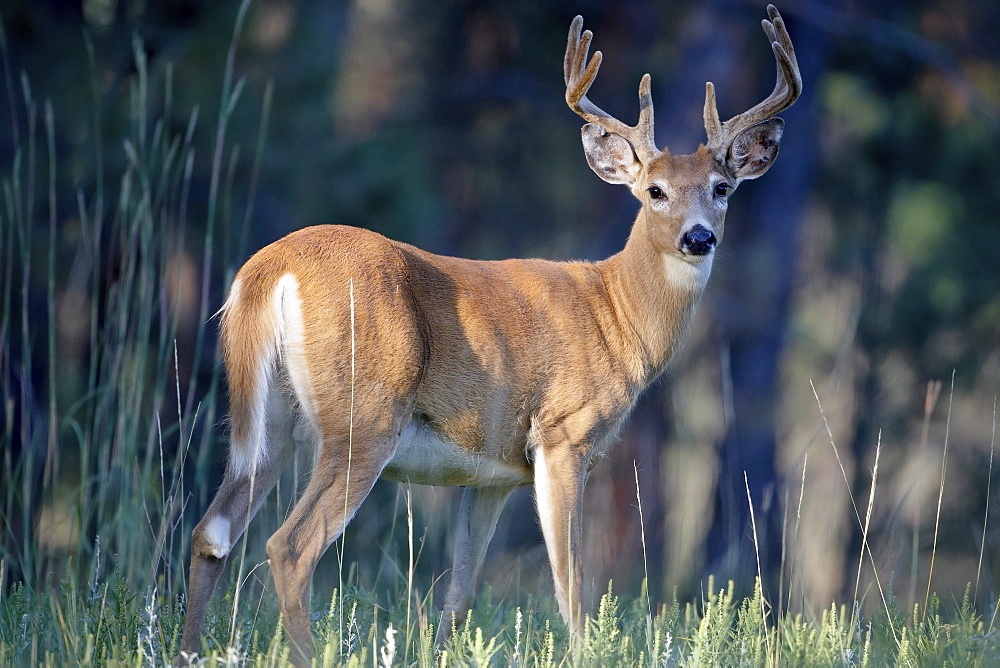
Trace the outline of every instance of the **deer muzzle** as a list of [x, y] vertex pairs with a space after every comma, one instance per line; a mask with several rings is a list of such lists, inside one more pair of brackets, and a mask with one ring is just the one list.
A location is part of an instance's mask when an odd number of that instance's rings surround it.
[[708, 228], [700, 224], [696, 224], [683, 234], [681, 240], [680, 249], [683, 253], [694, 256], [703, 256], [708, 254], [715, 248], [717, 241], [715, 234]]

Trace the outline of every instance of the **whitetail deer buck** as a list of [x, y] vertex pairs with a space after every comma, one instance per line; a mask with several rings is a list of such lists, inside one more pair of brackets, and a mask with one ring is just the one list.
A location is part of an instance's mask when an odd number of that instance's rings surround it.
[[310, 607], [311, 579], [318, 560], [344, 529], [379, 477], [422, 484], [465, 486], [458, 513], [451, 580], [445, 597], [442, 629], [471, 607], [485, 552], [504, 502], [515, 486], [533, 484], [560, 612], [572, 629], [580, 631], [582, 497], [588, 473], [641, 393], [664, 369], [702, 294], [723, 229], [728, 197], [742, 180], [762, 176], [776, 156], [784, 122], [774, 115], [792, 104], [801, 92], [801, 80], [790, 37], [772, 5], [763, 24], [777, 61], [777, 84], [766, 101], [720, 124], [712, 83], [707, 83], [704, 119], [708, 142], [691, 155], [674, 156], [654, 144], [649, 74], [640, 80], [640, 122], [633, 128], [609, 116], [585, 97], [602, 63], [600, 51], [586, 62], [592, 33], [582, 31], [582, 17], [572, 20], [564, 63], [567, 104], [587, 121], [581, 133], [589, 166], [606, 182], [627, 185], [642, 204], [623, 251], [598, 264], [536, 260], [477, 261], [434, 255], [366, 230], [332, 225], [298, 230], [258, 252], [239, 271], [223, 309], [222, 336], [231, 403], [231, 445], [224, 480], [204, 518], [194, 530], [183, 653], [197, 653], [208, 601], [231, 549], [279, 477], [298, 441], [315, 450], [315, 467], [306, 488], [285, 523], [266, 543], [278, 599], [295, 661], [304, 663], [311, 655]]

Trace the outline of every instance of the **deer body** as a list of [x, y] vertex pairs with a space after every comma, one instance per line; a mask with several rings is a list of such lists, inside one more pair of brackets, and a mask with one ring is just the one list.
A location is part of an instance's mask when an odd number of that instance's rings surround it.
[[[303, 229], [258, 252], [241, 270], [224, 313], [223, 336], [233, 404], [253, 412], [259, 386], [269, 380], [260, 376], [259, 356], [245, 356], [244, 351], [273, 346], [295, 390], [289, 400], [301, 406], [306, 427], [325, 435], [342, 431], [344, 426], [323, 421], [328, 413], [339, 423], [351, 414], [351, 365], [354, 361], [354, 415], [393, 414], [401, 424], [395, 445], [380, 476], [422, 484], [491, 486], [531, 484], [530, 450], [540, 432], [558, 427], [574, 442], [602, 446], [641, 391], [663, 368], [704, 287], [708, 269], [664, 256], [637, 240], [619, 255], [600, 263], [561, 263], [542, 260], [473, 261], [434, 255], [356, 227], [326, 226]], [[270, 460], [266, 440], [236, 429], [253, 421], [235, 420], [231, 467], [245, 475]], [[246, 294], [245, 283], [263, 288], [258, 295]], [[351, 311], [352, 291], [354, 304], [353, 353]]]
[[773, 114], [792, 103], [801, 85], [787, 33], [773, 6], [765, 25], [779, 65], [778, 83], [769, 100], [724, 124], [718, 122], [711, 85], [707, 87], [705, 119], [709, 142], [692, 155], [674, 156], [654, 146], [648, 74], [640, 86], [640, 123], [632, 128], [606, 115], [585, 97], [600, 62], [599, 51], [584, 69], [590, 38], [578, 16], [571, 27], [565, 62], [568, 104], [586, 120], [582, 143], [590, 166], [603, 180], [627, 185], [642, 204], [623, 251], [598, 263], [527, 260], [477, 261], [435, 255], [357, 227], [325, 226], [302, 229], [260, 250], [238, 272], [223, 310], [222, 340], [231, 400], [231, 446], [225, 479], [193, 538], [188, 606], [182, 642], [182, 658], [198, 651], [207, 603], [232, 546], [278, 478], [297, 444], [315, 449], [315, 467], [299, 502], [266, 546], [294, 659], [304, 664], [312, 653], [309, 616], [311, 580], [317, 561], [346, 526], [378, 478], [465, 487], [458, 511], [451, 580], [444, 602], [444, 633], [470, 609], [484, 556], [506, 498], [516, 486], [533, 484], [561, 614], [575, 631], [582, 629], [580, 552], [584, 485], [596, 457], [604, 453], [640, 393], [661, 373], [676, 348], [707, 283], [716, 245], [723, 236], [727, 198], [741, 180], [763, 175], [776, 153], [782, 125]]

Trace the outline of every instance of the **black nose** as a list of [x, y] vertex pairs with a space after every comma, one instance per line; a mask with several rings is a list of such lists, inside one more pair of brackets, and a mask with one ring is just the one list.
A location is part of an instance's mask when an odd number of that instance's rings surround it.
[[716, 238], [713, 232], [701, 225], [695, 225], [683, 235], [682, 244], [682, 250], [688, 254], [698, 256], [706, 255], [714, 248], [717, 242]]

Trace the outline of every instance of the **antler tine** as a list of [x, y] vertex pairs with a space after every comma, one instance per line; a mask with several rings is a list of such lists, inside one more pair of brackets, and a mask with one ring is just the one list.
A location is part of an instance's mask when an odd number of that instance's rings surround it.
[[564, 78], [566, 85], [566, 102], [571, 109], [587, 121], [602, 126], [606, 131], [622, 135], [630, 142], [641, 161], [646, 162], [658, 153], [653, 134], [653, 108], [650, 89], [650, 76], [645, 74], [639, 85], [640, 118], [636, 126], [630, 126], [612, 116], [597, 106], [587, 98], [587, 92], [596, 78], [603, 57], [601, 51], [596, 51], [587, 63], [587, 58], [593, 35], [589, 30], [582, 30], [583, 20], [580, 15], [571, 21], [564, 60]]
[[721, 145], [722, 135], [722, 127], [718, 115], [714, 85], [712, 82], [706, 82], [706, 96], [704, 108], [704, 121], [707, 137], [707, 146], [714, 147]]
[[[768, 11], [770, 20], [762, 20], [761, 23], [763, 28], [769, 39], [772, 43], [777, 42], [783, 47], [796, 73], [798, 73], [798, 67], [797, 60], [791, 40], [784, 22], [778, 11], [773, 5], [768, 5]], [[779, 77], [781, 73], [779, 68]]]
[[[639, 92], [639, 103], [640, 109], [639, 120], [636, 126], [636, 130], [642, 135], [651, 151], [656, 154], [657, 150], [654, 139], [654, 123], [653, 106], [651, 94], [651, 76], [647, 73], [640, 79]], [[666, 146], [662, 151], [667, 152]]]
[[706, 98], [704, 112], [704, 119], [709, 148], [719, 153], [725, 153], [732, 141], [741, 131], [754, 124], [769, 119], [790, 106], [801, 94], [802, 82], [794, 49], [783, 20], [774, 5], [768, 5], [769, 20], [762, 20], [762, 26], [771, 44], [775, 58], [777, 71], [775, 87], [771, 94], [764, 100], [750, 109], [720, 124], [715, 99], [714, 86], [710, 83], [706, 84]]
[[[593, 36], [591, 31], [582, 29], [583, 21], [582, 16], [577, 15], [572, 22], [569, 31], [566, 53], [564, 59], [564, 77], [567, 85], [578, 78], [586, 63], [586, 59]], [[594, 58], [601, 59], [601, 54], [597, 51]]]

